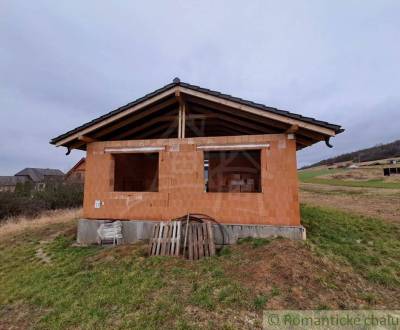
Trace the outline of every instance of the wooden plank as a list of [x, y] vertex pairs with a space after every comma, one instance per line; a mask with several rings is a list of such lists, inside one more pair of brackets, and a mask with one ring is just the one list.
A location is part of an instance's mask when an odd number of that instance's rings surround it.
[[204, 253], [205, 257], [206, 257], [210, 256], [209, 249], [209, 239], [208, 234], [207, 227], [206, 223], [202, 223], [202, 228], [204, 244]]
[[148, 255], [152, 255], [152, 251], [154, 239], [155, 232], [157, 227], [157, 225], [153, 225], [152, 232], [151, 236], [150, 237], [149, 242]]
[[158, 236], [159, 228], [159, 224], [156, 224], [156, 228], [155, 233], [152, 240], [152, 255], [155, 255], [156, 251], [156, 245], [157, 247], [156, 239]]
[[160, 225], [158, 224], [155, 225], [155, 230], [154, 235], [152, 239], [152, 251], [151, 255], [155, 255], [156, 254], [157, 246], [157, 237], [158, 239]]
[[183, 103], [182, 108], [182, 122], [181, 137], [184, 138], [185, 138], [185, 134], [186, 118], [186, 103]]
[[94, 138], [84, 135], [82, 135], [78, 137], [78, 140], [84, 142], [84, 143], [88, 143], [97, 142], [98, 140]]
[[178, 138], [181, 138], [182, 136], [182, 107], [180, 104], [179, 108], [178, 119]]
[[199, 224], [195, 227], [197, 227], [198, 245], [199, 255], [199, 259], [204, 257], [204, 250], [203, 248], [204, 244], [202, 228], [203, 227], [202, 224]]
[[291, 134], [295, 133], [299, 130], [299, 126], [296, 124], [294, 124], [290, 126], [286, 131], [287, 134]]
[[174, 238], [175, 242], [175, 253], [172, 255], [179, 256], [180, 252], [180, 248], [181, 234], [181, 221], [176, 221], [176, 234]]
[[161, 241], [164, 229], [164, 224], [165, 223], [161, 222], [160, 225], [159, 233], [157, 241], [156, 254], [154, 255], [160, 255], [161, 243]]
[[170, 255], [171, 245], [172, 229], [173, 231], [172, 224], [173, 223], [169, 223], [168, 226], [168, 232], [166, 244], [166, 255]]
[[170, 251], [171, 255], [175, 255], [174, 254], [176, 248], [176, 244], [175, 237], [176, 237], [177, 225], [175, 221], [172, 223], [172, 227], [173, 231], [172, 229], [171, 245], [171, 249]]
[[215, 254], [215, 246], [213, 232], [212, 224], [211, 223], [207, 223], [207, 227], [209, 242], [209, 248], [210, 256], [216, 255]]
[[192, 230], [193, 238], [192, 236], [193, 242], [193, 254], [194, 260], [197, 260], [199, 258], [198, 251], [198, 247], [197, 230], [197, 224], [193, 224], [192, 226]]
[[179, 256], [180, 252], [180, 248], [181, 234], [181, 221], [177, 221], [177, 232], [175, 238], [176, 236], [176, 241], [175, 256]]
[[167, 255], [172, 255], [172, 244], [173, 234], [174, 236], [173, 231], [173, 225], [172, 221], [169, 225], [169, 232], [168, 239], [168, 243], [167, 248], [168, 248], [167, 252], [168, 251]]
[[188, 254], [186, 253], [187, 247], [188, 231], [188, 227], [189, 223], [190, 213], [188, 213], [187, 216], [185, 228], [184, 244], [183, 247], [183, 257], [184, 257]]
[[193, 238], [192, 229], [192, 225], [190, 222], [188, 225], [189, 238], [188, 241], [188, 250], [189, 260], [193, 260], [193, 241], [192, 236]]
[[170, 227], [167, 223], [164, 228], [164, 231], [162, 237], [161, 246], [161, 250], [160, 255], [166, 255], [166, 248], [168, 239], [169, 229]]

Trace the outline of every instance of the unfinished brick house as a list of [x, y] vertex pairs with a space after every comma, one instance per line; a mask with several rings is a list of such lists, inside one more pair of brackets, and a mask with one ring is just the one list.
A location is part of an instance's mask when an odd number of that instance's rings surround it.
[[343, 131], [340, 126], [269, 107], [182, 82], [176, 78], [173, 82], [141, 98], [51, 140], [52, 145], [67, 147], [68, 153], [73, 149], [86, 150], [84, 217], [79, 223], [78, 240], [86, 244], [95, 241], [96, 226], [107, 220], [124, 220], [124, 234], [129, 242], [146, 237], [150, 225], [155, 221], [166, 220], [190, 213], [208, 214], [238, 236], [259, 236], [280, 235], [295, 238], [305, 238], [305, 232], [300, 223], [296, 158], [296, 151], [323, 140], [329, 146], [330, 138]]
[[85, 158], [83, 157], [65, 174], [65, 178], [63, 179], [67, 182], [74, 183], [84, 183], [85, 171]]

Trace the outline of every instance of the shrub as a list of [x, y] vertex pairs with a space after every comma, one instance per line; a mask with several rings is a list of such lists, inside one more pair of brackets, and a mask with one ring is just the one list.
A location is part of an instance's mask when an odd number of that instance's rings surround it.
[[60, 183], [48, 183], [43, 191], [34, 191], [31, 185], [27, 184], [21, 184], [17, 186], [15, 192], [0, 192], [0, 219], [22, 215], [24, 216], [33, 217], [38, 216], [42, 211], [47, 210], [80, 207], [83, 203], [83, 185], [78, 183], [72, 183], [68, 184]]

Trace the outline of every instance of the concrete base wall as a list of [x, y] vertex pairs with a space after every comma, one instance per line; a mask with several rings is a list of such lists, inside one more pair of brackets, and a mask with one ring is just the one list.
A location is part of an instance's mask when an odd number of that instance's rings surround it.
[[[215, 241], [217, 245], [230, 244], [235, 244], [238, 239], [248, 237], [260, 238], [277, 237], [279, 236], [295, 240], [306, 240], [306, 229], [302, 226], [282, 226], [260, 225], [221, 224], [221, 225], [213, 225]], [[138, 221], [122, 221], [122, 236], [123, 234], [122, 244], [131, 244], [143, 240], [149, 239], [151, 235], [153, 226], [157, 222], [151, 221]], [[96, 220], [80, 219], [78, 222], [77, 243], [82, 244], [95, 244], [98, 242], [97, 237], [97, 228], [107, 220]]]

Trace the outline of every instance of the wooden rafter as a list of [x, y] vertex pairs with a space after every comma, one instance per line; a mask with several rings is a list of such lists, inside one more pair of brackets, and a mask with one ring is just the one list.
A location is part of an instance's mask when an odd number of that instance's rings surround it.
[[261, 117], [268, 118], [272, 120], [290, 125], [298, 125], [299, 127], [330, 136], [335, 136], [336, 134], [334, 130], [314, 124], [302, 121], [298, 119], [291, 118], [284, 115], [262, 110], [251, 106], [242, 104], [216, 96], [207, 94], [199, 91], [195, 91], [186, 87], [178, 86], [177, 89], [186, 95], [190, 95], [206, 101], [212, 102], [214, 104], [224, 105], [228, 107], [243, 111], [257, 115]]
[[152, 105], [156, 102], [164, 99], [174, 94], [176, 89], [170, 89], [144, 101], [133, 106], [125, 110], [107, 118], [102, 121], [85, 128], [78, 132], [68, 136], [54, 143], [58, 146], [65, 145], [77, 138], [81, 135], [85, 135], [96, 130], [105, 126], [111, 124], [117, 120], [125, 117], [140, 110]]
[[130, 124], [135, 122], [152, 114], [172, 105], [176, 103], [176, 99], [172, 98], [171, 99], [153, 106], [146, 110], [142, 112], [132, 116], [114, 125], [112, 125], [98, 132], [98, 133], [94, 135], [98, 138], [99, 138], [119, 129]]
[[177, 123], [175, 122], [171, 123], [170, 123], [156, 127], [137, 136], [137, 139], [144, 139], [148, 137], [150, 137], [156, 133], [163, 132], [164, 130], [164, 133], [159, 137], [160, 139], [165, 138], [169, 138], [172, 133], [177, 127]]
[[295, 133], [299, 130], [299, 126], [297, 125], [291, 125], [286, 131], [287, 134], [291, 134]]
[[167, 116], [162, 115], [162, 116], [157, 117], [153, 118], [153, 119], [146, 122], [141, 125], [135, 127], [119, 134], [117, 136], [113, 137], [113, 140], [118, 140], [125, 139], [139, 132], [144, 129], [148, 128], [158, 123], [166, 121], [171, 121], [176, 120], [176, 115], [174, 116], [170, 116], [168, 115], [172, 113], [177, 111], [173, 110], [169, 112], [168, 111]]
[[[221, 120], [229, 122], [237, 125], [240, 126], [252, 129], [256, 131], [260, 134], [273, 133], [277, 133], [280, 131], [274, 130], [274, 131], [269, 128], [267, 128], [264, 126], [247, 121], [249, 120], [240, 119], [231, 115], [228, 115], [224, 113], [216, 112], [216, 111], [212, 113], [212, 114]], [[211, 111], [198, 107], [193, 107], [193, 111], [194, 110], [204, 113], [210, 112]]]
[[78, 140], [83, 142], [86, 143], [90, 143], [98, 141], [97, 139], [87, 136], [80, 136], [79, 135]]
[[202, 106], [206, 110], [212, 112], [221, 112], [226, 114], [232, 117], [252, 122], [258, 124], [262, 124], [274, 128], [278, 130], [282, 130], [284, 131], [290, 127], [288, 124], [278, 122], [258, 116], [241, 111], [233, 111], [229, 108], [225, 106], [217, 104], [213, 104], [206, 100], [197, 99], [192, 97], [187, 96], [188, 102], [190, 99], [190, 104], [196, 104]]

